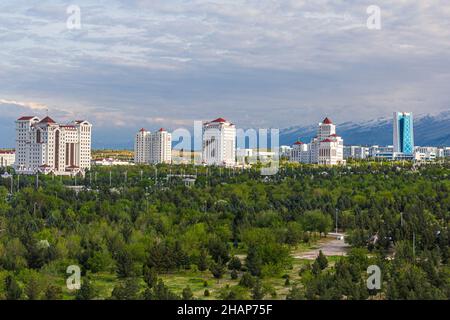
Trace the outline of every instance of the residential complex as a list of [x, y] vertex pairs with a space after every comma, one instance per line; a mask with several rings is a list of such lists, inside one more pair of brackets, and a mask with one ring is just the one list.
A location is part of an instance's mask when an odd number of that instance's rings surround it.
[[221, 117], [212, 121], [203, 123], [203, 127], [202, 160], [205, 165], [229, 166], [236, 166], [236, 126]]
[[0, 150], [0, 168], [12, 167], [15, 163], [15, 151], [9, 150]]
[[299, 141], [294, 144], [291, 153], [291, 161], [324, 165], [336, 165], [345, 163], [343, 151], [344, 145], [343, 139], [336, 134], [336, 127], [327, 116], [318, 127], [317, 136], [312, 139], [310, 143], [306, 145]]
[[134, 154], [134, 160], [136, 164], [147, 164], [172, 163], [172, 137], [170, 133], [162, 128], [157, 131], [153, 133], [144, 129], [142, 129], [137, 133], [135, 137]]
[[91, 142], [92, 126], [88, 121], [82, 120], [78, 120], [68, 124], [58, 124], [54, 120], [47, 116], [42, 120], [35, 116], [27, 116], [19, 118], [16, 122], [16, 160], [15, 167], [19, 174], [33, 174], [38, 172], [46, 174], [51, 173], [58, 175], [84, 174], [85, 170], [90, 169], [91, 163]]

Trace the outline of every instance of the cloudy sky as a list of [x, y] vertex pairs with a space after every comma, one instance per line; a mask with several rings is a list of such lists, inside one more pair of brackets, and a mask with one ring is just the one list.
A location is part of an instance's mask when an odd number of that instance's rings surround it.
[[[0, 0], [0, 146], [14, 144], [13, 121], [18, 115], [29, 114], [45, 115], [47, 109], [56, 120], [87, 118], [95, 124], [94, 144], [101, 146], [131, 142], [133, 133], [142, 126], [148, 129], [190, 127], [193, 121], [224, 117], [243, 127], [285, 127], [311, 124], [329, 115], [337, 122], [368, 120], [389, 115], [395, 110], [405, 110], [417, 113], [437, 113], [450, 108], [450, 2], [446, 0], [370, 0], [96, 0]], [[369, 16], [366, 11], [371, 4], [381, 7], [381, 30], [368, 30], [366, 23]], [[67, 29], [68, 5], [77, 5], [81, 10], [81, 30]]]

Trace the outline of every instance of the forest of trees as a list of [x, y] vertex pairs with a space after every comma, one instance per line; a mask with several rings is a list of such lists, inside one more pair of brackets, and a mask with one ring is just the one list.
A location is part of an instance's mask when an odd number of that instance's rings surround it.
[[[215, 298], [234, 299], [450, 299], [449, 240], [450, 192], [450, 163], [431, 164], [416, 168], [411, 164], [352, 163], [345, 167], [326, 168], [303, 165], [284, 164], [277, 175], [265, 177], [260, 175], [258, 168], [247, 170], [185, 166], [143, 166], [112, 168], [95, 168], [84, 177], [23, 176], [0, 180], [0, 299], [145, 299], [150, 300]], [[300, 246], [313, 243], [334, 229], [337, 215], [339, 230], [343, 231], [352, 248], [346, 257], [326, 257], [321, 254], [313, 261], [295, 263], [291, 252]], [[182, 272], [213, 277], [204, 283], [202, 295], [195, 294], [189, 285], [179, 287], [174, 284]], [[369, 290], [366, 285], [368, 265], [378, 265], [382, 271], [382, 290]], [[81, 270], [81, 289], [70, 291], [66, 288], [67, 266], [78, 265]], [[181, 177], [186, 174], [197, 175], [195, 186], [185, 186]], [[277, 292], [272, 285], [273, 279], [282, 279], [287, 293]], [[226, 278], [234, 280], [233, 285], [220, 283]], [[288, 272], [295, 273], [298, 277], [292, 279]], [[112, 281], [102, 281], [107, 276]]]

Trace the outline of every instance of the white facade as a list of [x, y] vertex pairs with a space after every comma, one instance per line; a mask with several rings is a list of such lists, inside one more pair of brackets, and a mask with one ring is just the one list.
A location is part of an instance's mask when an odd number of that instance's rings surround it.
[[368, 158], [369, 154], [369, 149], [368, 147], [356, 146], [344, 146], [344, 159], [364, 159]]
[[127, 161], [124, 161], [112, 158], [105, 158], [103, 159], [96, 159], [91, 161], [92, 165], [97, 166], [131, 166], [135, 164]]
[[329, 118], [325, 118], [323, 122], [319, 124], [317, 136], [312, 139], [310, 144], [306, 145], [300, 142], [296, 142], [293, 146], [293, 149], [291, 153], [291, 161], [324, 165], [333, 165], [344, 164], [344, 143], [342, 138], [336, 134], [336, 127]]
[[15, 163], [15, 157], [16, 159], [15, 152], [16, 151], [1, 151], [0, 149], [0, 168], [12, 167]]
[[288, 157], [289, 158], [291, 154], [292, 150], [292, 147], [290, 146], [289, 146], [284, 145], [280, 146], [280, 156], [284, 157]]
[[390, 154], [392, 155], [394, 152], [394, 147], [392, 146], [381, 146], [375, 145], [370, 147], [369, 148], [369, 157], [373, 157], [374, 158]]
[[134, 162], [137, 164], [146, 164], [150, 163], [150, 138], [151, 132], [147, 131], [143, 128], [136, 134], [135, 138], [134, 151]]
[[147, 164], [172, 163], [172, 138], [170, 133], [162, 128], [156, 132], [152, 133], [143, 129], [142, 129], [136, 134], [135, 141], [134, 155], [136, 164]]
[[307, 163], [311, 163], [311, 158], [310, 145], [304, 143], [300, 141], [298, 141], [294, 143], [294, 144], [291, 151], [290, 160], [294, 162]]
[[430, 161], [435, 160], [438, 156], [439, 158], [439, 149], [436, 147], [415, 147], [414, 152], [414, 158], [415, 160], [424, 161]]
[[222, 118], [217, 119], [203, 124], [203, 133], [202, 156], [203, 163], [207, 165], [228, 166], [236, 166], [236, 126]]
[[443, 156], [446, 157], [450, 157], [450, 147], [445, 147], [447, 148], [444, 148], [443, 152]]
[[90, 168], [91, 162], [91, 143], [92, 125], [88, 122], [83, 120], [75, 121], [69, 124], [57, 124], [54, 120], [49, 117], [40, 120], [36, 117], [21, 117], [16, 122], [16, 152], [17, 154], [15, 166], [16, 170], [20, 173], [27, 174], [33, 174], [37, 172], [46, 173], [52, 173], [60, 175], [79, 173], [83, 173]]

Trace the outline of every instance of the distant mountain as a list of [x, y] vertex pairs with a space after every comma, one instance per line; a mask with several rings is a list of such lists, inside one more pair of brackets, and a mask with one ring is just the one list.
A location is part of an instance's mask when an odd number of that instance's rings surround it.
[[[345, 145], [392, 145], [393, 126], [392, 122], [392, 118], [380, 118], [375, 120], [357, 123], [353, 122], [346, 122], [341, 124], [337, 124], [337, 133], [343, 137]], [[450, 110], [434, 115], [419, 115], [414, 117], [414, 125], [415, 145], [422, 146], [450, 146]], [[304, 142], [308, 142], [316, 135], [317, 125], [291, 127], [280, 131], [280, 145], [292, 145], [298, 138]]]

